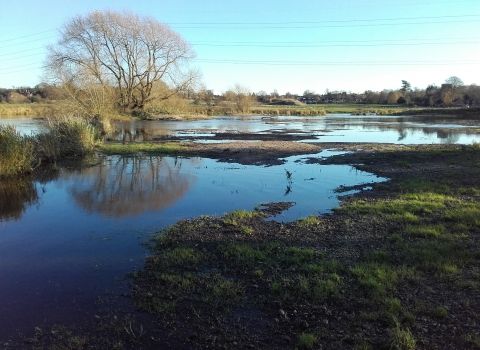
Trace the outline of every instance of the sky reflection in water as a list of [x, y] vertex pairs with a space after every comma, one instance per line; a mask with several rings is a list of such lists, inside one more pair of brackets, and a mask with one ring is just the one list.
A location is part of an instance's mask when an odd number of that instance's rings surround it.
[[[96, 166], [74, 169], [62, 169], [35, 179], [26, 178], [0, 182], [0, 286], [0, 339], [18, 330], [29, 331], [39, 324], [56, 322], [67, 323], [90, 317], [95, 311], [97, 298], [112, 293], [116, 295], [126, 290], [125, 274], [142, 266], [146, 251], [142, 244], [156, 231], [181, 219], [204, 215], [218, 215], [237, 209], [252, 209], [261, 203], [276, 201], [293, 201], [298, 204], [276, 219], [287, 221], [318, 212], [327, 212], [338, 205], [338, 199], [334, 189], [341, 185], [353, 185], [383, 180], [370, 174], [356, 170], [349, 166], [306, 164], [301, 160], [308, 156], [286, 157], [286, 164], [267, 167], [224, 163], [201, 158], [153, 157], [103, 157]], [[293, 173], [291, 185], [287, 180], [285, 169]], [[316, 156], [329, 156], [335, 152], [325, 151]]]

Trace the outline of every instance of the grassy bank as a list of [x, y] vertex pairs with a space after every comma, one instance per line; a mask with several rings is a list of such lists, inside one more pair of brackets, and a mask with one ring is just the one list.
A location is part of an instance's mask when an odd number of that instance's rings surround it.
[[347, 200], [332, 216], [310, 217], [287, 226], [263, 220], [266, 214], [259, 210], [251, 212], [234, 212], [222, 218], [203, 218], [181, 222], [156, 236], [151, 256], [135, 278], [134, 298], [140, 308], [155, 315], [175, 329], [173, 337], [186, 338], [190, 344], [201, 347], [310, 348], [406, 349], [425, 348], [474, 348], [479, 345], [478, 324], [480, 318], [476, 312], [480, 306], [480, 253], [478, 249], [480, 230], [480, 150], [476, 147], [420, 147], [407, 150], [340, 156], [326, 161], [334, 163], [363, 163], [362, 168], [393, 177], [390, 183], [377, 185], [372, 193]]
[[[201, 106], [195, 105], [189, 106], [190, 112], [178, 115], [178, 117], [197, 116], [213, 116], [236, 115], [242, 115], [291, 116], [322, 116], [329, 113], [360, 114], [377, 114], [382, 115], [395, 114], [409, 110], [410, 108], [402, 106], [382, 105], [345, 104], [344, 104], [304, 104], [300, 105], [253, 105], [248, 112], [238, 112], [234, 109], [223, 106]], [[168, 115], [161, 116], [152, 116], [154, 119], [159, 117], [168, 119]]]
[[8, 126], [0, 126], [0, 177], [9, 177], [28, 174], [38, 168], [43, 164], [68, 159], [80, 159], [93, 152], [98, 142], [98, 136], [96, 128], [86, 121], [79, 118], [62, 118], [47, 122], [48, 131], [34, 136], [21, 135], [14, 127]]
[[[39, 118], [62, 119], [67, 114], [72, 114], [76, 111], [74, 107], [65, 104], [64, 102], [53, 102], [46, 103], [22, 103], [16, 104], [4, 103], [0, 103], [0, 118]], [[111, 120], [130, 120], [131, 116], [124, 114], [115, 112], [111, 112], [107, 117]]]
[[[387, 105], [365, 104], [304, 104], [300, 105], [255, 105], [251, 107], [248, 113], [240, 113], [231, 108], [226, 108], [223, 106], [189, 106], [190, 110], [178, 115], [179, 118], [191, 118], [195, 116], [204, 117], [211, 116], [234, 115], [263, 115], [276, 116], [280, 115], [287, 116], [321, 116], [328, 114], [380, 115], [451, 115], [468, 117], [479, 115], [479, 110], [474, 108], [470, 109], [463, 108], [419, 107], [411, 107], [403, 105]], [[168, 114], [161, 117], [168, 118]]]
[[60, 111], [58, 104], [54, 103], [30, 103], [18, 104], [0, 103], [0, 118], [5, 117], [40, 117], [45, 118], [50, 117], [54, 117], [58, 115]]
[[132, 155], [141, 153], [148, 154], [173, 154], [178, 153], [185, 150], [186, 148], [177, 142], [153, 143], [144, 142], [140, 143], [128, 143], [124, 144], [120, 143], [104, 143], [99, 145], [98, 149], [105, 154], [110, 155]]
[[236, 211], [221, 217], [204, 217], [182, 221], [156, 235], [151, 243], [151, 253], [142, 269], [134, 274], [132, 281], [132, 297], [137, 307], [144, 312], [140, 319], [132, 318], [121, 326], [96, 327], [96, 331], [89, 333], [47, 332], [34, 340], [43, 345], [80, 337], [85, 345], [116, 344], [118, 348], [166, 347], [189, 348], [334, 349], [477, 349], [480, 343], [478, 330], [480, 302], [480, 148], [476, 146], [439, 146], [383, 148], [309, 161], [334, 164], [357, 164], [358, 168], [392, 178], [389, 182], [373, 185], [373, 189], [347, 199], [333, 214], [308, 217], [286, 225], [265, 219], [273, 212], [267, 206], [251, 211]]
[[237, 112], [234, 107], [219, 106], [212, 106], [192, 105], [188, 107], [190, 109], [189, 113], [192, 114], [216, 116], [221, 115], [268, 115], [275, 116], [279, 115], [288, 116], [322, 116], [329, 113], [367, 114], [377, 114], [382, 115], [393, 114], [413, 109], [408, 107], [399, 105], [340, 104], [307, 104], [283, 105], [255, 104], [249, 108], [249, 112]]
[[[183, 110], [177, 110], [162, 114], [152, 113], [139, 114], [135, 117], [149, 119], [185, 120], [194, 119], [204, 119], [217, 116], [233, 115], [304, 116], [321, 116], [332, 113], [362, 115], [370, 114], [383, 115], [429, 115], [434, 114], [468, 116], [478, 116], [479, 112], [478, 109], [446, 108], [429, 108], [409, 107], [401, 105], [380, 105], [358, 104], [310, 104], [286, 106], [272, 105], [253, 105], [248, 112], [237, 112], [233, 107], [217, 106], [205, 106], [204, 105], [186, 105]], [[0, 103], [0, 118], [5, 117], [9, 118], [14, 117], [57, 117], [63, 115], [65, 111], [65, 107], [58, 102], [40, 103], [16, 104]], [[133, 117], [125, 114], [117, 113], [108, 116], [113, 120], [127, 120]]]
[[0, 176], [13, 176], [19, 174], [31, 172], [35, 160], [34, 151], [34, 143], [32, 138], [23, 136], [17, 132], [15, 128], [8, 126], [0, 126]]
[[281, 106], [263, 105], [252, 108], [252, 114], [288, 115], [296, 115], [303, 116], [314, 115], [337, 114], [370, 115], [368, 114], [383, 115], [417, 115], [422, 116], [437, 115], [446, 115], [468, 117], [478, 117], [480, 114], [479, 108], [463, 108], [453, 107], [449, 108], [435, 107], [411, 107], [403, 105], [386, 105], [364, 104], [315, 104], [313, 105], [291, 106]]

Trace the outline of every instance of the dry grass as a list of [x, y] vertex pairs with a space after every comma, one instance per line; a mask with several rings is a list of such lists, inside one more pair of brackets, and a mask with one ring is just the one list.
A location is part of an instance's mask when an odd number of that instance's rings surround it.
[[14, 127], [8, 126], [0, 126], [0, 177], [5, 176], [13, 176], [22, 173], [27, 173], [31, 171], [34, 160], [33, 144], [30, 137], [22, 136]]
[[59, 106], [54, 103], [30, 103], [14, 104], [0, 103], [0, 118], [5, 117], [53, 117], [59, 114]]
[[65, 117], [53, 120], [49, 120], [48, 125], [49, 131], [45, 134], [38, 135], [36, 139], [36, 144], [37, 152], [40, 158], [52, 161], [64, 158], [81, 158], [88, 154], [93, 152], [97, 144], [97, 132], [94, 126], [84, 119], [71, 117]]

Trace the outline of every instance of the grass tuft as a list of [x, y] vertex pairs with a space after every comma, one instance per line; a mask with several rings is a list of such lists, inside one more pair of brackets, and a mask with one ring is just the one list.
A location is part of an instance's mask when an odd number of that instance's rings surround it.
[[166, 252], [163, 255], [163, 259], [165, 260], [165, 264], [170, 266], [175, 265], [194, 265], [199, 263], [202, 258], [202, 254], [192, 248], [178, 247]]
[[297, 340], [296, 349], [312, 349], [316, 343], [317, 341], [317, 337], [313, 334], [304, 332], [299, 335]]
[[438, 318], [443, 319], [441, 318], [446, 318], [448, 315], [448, 311], [445, 307], [441, 306], [437, 306], [433, 311], [433, 315]]
[[262, 212], [258, 211], [237, 210], [226, 214], [223, 218], [223, 222], [224, 224], [236, 227], [241, 233], [247, 236], [253, 235], [255, 231], [253, 227], [245, 223], [255, 218], [264, 216]]
[[399, 350], [414, 350], [416, 347], [416, 341], [411, 332], [409, 328], [402, 328], [398, 325], [391, 330], [390, 349]]
[[312, 215], [301, 219], [297, 221], [298, 226], [305, 229], [311, 229], [319, 226], [320, 224], [321, 226], [321, 220], [319, 217]]
[[352, 270], [354, 276], [367, 293], [373, 296], [384, 296], [389, 291], [393, 290], [397, 283], [403, 279], [415, 277], [415, 272], [411, 269], [405, 266], [394, 267], [384, 264], [380, 264], [372, 262], [367, 263], [362, 263], [354, 267]]
[[22, 136], [14, 127], [8, 126], [0, 126], [0, 177], [14, 176], [19, 174], [31, 172], [34, 161], [34, 150], [32, 141], [30, 137]]
[[81, 158], [93, 152], [98, 142], [97, 132], [94, 126], [87, 121], [81, 118], [67, 117], [48, 121], [48, 133], [38, 135], [36, 145], [37, 151], [42, 158], [54, 161], [64, 158]]
[[414, 225], [409, 225], [405, 228], [405, 232], [410, 235], [414, 236], [423, 237], [433, 237], [433, 238], [441, 236], [445, 231], [445, 230], [444, 226], [440, 225], [418, 225], [412, 226]]

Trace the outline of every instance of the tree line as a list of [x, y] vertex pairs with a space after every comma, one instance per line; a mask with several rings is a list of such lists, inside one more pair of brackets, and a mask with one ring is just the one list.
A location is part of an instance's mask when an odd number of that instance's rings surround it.
[[[302, 95], [289, 93], [280, 94], [276, 91], [269, 93], [262, 91], [255, 93], [239, 85], [221, 94], [216, 94], [211, 90], [204, 88], [195, 89], [189, 88], [174, 91], [165, 84], [163, 95], [171, 95], [167, 98], [163, 97], [159, 100], [165, 100], [173, 96], [194, 104], [212, 106], [227, 102], [235, 104], [240, 112], [245, 112], [255, 103], [274, 105], [293, 105], [301, 103], [308, 104], [360, 104], [399, 105], [430, 107], [480, 107], [480, 86], [474, 85], [465, 85], [459, 77], [450, 77], [441, 86], [431, 85], [424, 89], [412, 88], [408, 81], [402, 81], [400, 88], [393, 90], [385, 89], [381, 91], [368, 90], [362, 93], [356, 93], [344, 91], [326, 91], [322, 93], [316, 93], [307, 89]], [[68, 99], [68, 95], [62, 86], [43, 83], [34, 87], [0, 88], [0, 102], [9, 103], [22, 103], [54, 101]], [[154, 101], [154, 98], [147, 102]]]
[[369, 90], [362, 93], [351, 93], [344, 91], [327, 91], [322, 94], [317, 94], [307, 90], [300, 96], [293, 96], [288, 93], [286, 97], [294, 98], [305, 103], [318, 103], [322, 104], [335, 103], [383, 104], [401, 104], [411, 106], [434, 107], [463, 107], [480, 106], [480, 86], [474, 85], [465, 85], [461, 79], [455, 76], [452, 76], [439, 86], [431, 85], [424, 89], [416, 88], [413, 89], [408, 81], [402, 80], [400, 88], [392, 90], [373, 91]]
[[107, 11], [95, 11], [86, 15], [75, 17], [66, 23], [60, 31], [60, 39], [48, 48], [49, 53], [45, 65], [45, 83], [33, 87], [22, 87], [11, 89], [0, 89], [0, 102], [17, 103], [52, 101], [68, 101], [69, 111], [89, 117], [102, 117], [116, 113], [141, 114], [148, 110], [160, 113], [181, 112], [196, 106], [210, 107], [215, 106], [230, 108], [236, 112], [247, 113], [254, 104], [283, 105], [321, 104], [371, 104], [434, 107], [463, 107], [480, 106], [480, 87], [475, 85], [465, 85], [459, 77], [451, 77], [439, 86], [431, 85], [424, 89], [412, 88], [408, 81], [403, 80], [398, 89], [355, 93], [344, 91], [326, 91], [320, 94], [307, 89], [302, 95], [288, 93], [281, 95], [277, 92], [267, 93], [263, 91], [254, 93], [238, 85], [220, 95], [204, 87], [198, 88], [198, 73], [189, 65], [195, 54], [188, 42], [166, 25], [150, 17], [143, 17], [130, 13]]

